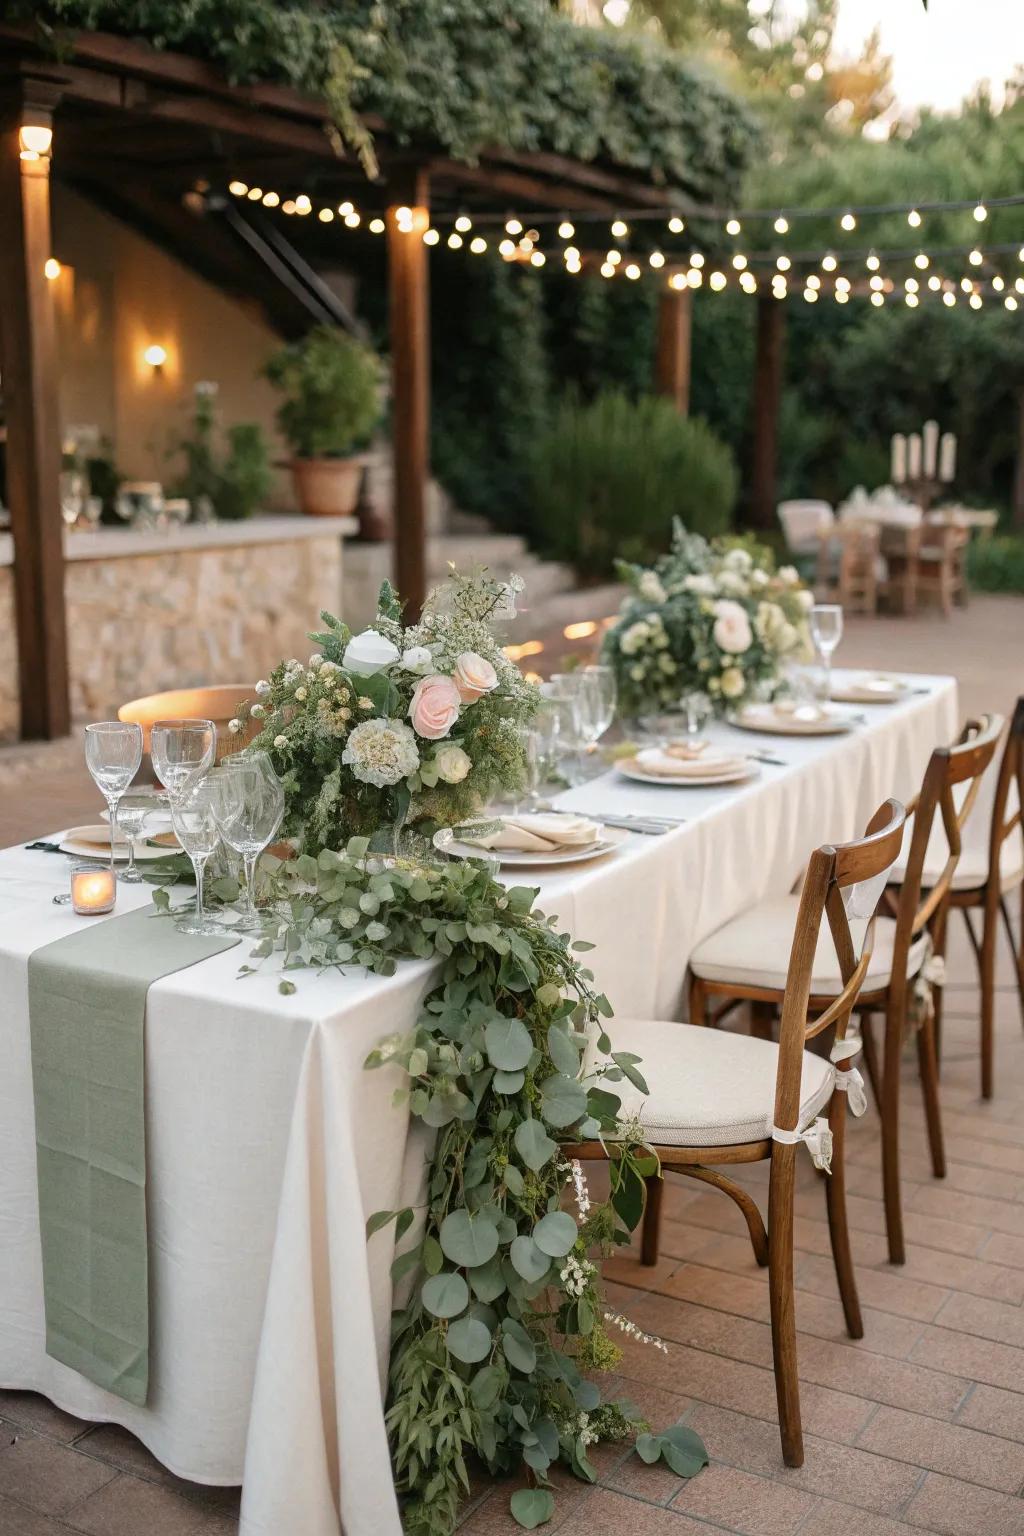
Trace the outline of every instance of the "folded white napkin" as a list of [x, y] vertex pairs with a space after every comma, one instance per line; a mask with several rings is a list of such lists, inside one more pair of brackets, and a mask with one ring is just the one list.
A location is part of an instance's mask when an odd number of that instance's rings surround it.
[[644, 749], [637, 754], [636, 761], [642, 772], [656, 776], [677, 779], [714, 777], [736, 771], [744, 766], [744, 759], [738, 756], [712, 751], [703, 752], [697, 757], [683, 756], [669, 748], [656, 747]]
[[783, 699], [770, 704], [749, 706], [743, 713], [751, 719], [769, 719], [773, 718], [805, 724], [819, 723], [829, 718], [829, 712], [817, 704], [795, 700]]
[[851, 691], [858, 691], [867, 694], [874, 694], [885, 697], [901, 692], [902, 684], [898, 679], [882, 674], [859, 676], [848, 685]]
[[501, 818], [498, 830], [474, 832], [468, 830], [460, 833], [460, 841], [486, 849], [531, 852], [552, 852], [561, 849], [588, 847], [597, 841], [604, 831], [601, 825], [585, 817], [576, 815], [538, 812], [507, 815]]

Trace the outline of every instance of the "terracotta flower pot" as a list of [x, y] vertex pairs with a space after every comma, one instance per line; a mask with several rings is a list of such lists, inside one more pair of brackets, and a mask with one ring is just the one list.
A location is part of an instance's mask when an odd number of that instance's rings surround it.
[[302, 513], [317, 516], [342, 516], [352, 514], [358, 502], [363, 464], [362, 456], [345, 458], [294, 459], [291, 464], [291, 469], [296, 498]]

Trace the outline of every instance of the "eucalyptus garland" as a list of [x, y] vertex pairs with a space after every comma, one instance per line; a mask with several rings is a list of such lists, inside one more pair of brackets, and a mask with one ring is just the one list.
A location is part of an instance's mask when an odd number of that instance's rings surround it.
[[[243, 973], [276, 956], [284, 968], [280, 989], [292, 993], [300, 969], [361, 967], [391, 975], [402, 957], [437, 958], [440, 974], [410, 1032], [382, 1040], [365, 1065], [398, 1065], [407, 1076], [395, 1099], [436, 1133], [425, 1210], [380, 1211], [368, 1222], [368, 1240], [393, 1221], [400, 1250], [391, 1270], [399, 1295], [409, 1294], [393, 1318], [387, 1421], [405, 1530], [413, 1536], [449, 1536], [469, 1487], [469, 1457], [478, 1458], [492, 1475], [523, 1470], [526, 1484], [512, 1495], [511, 1513], [527, 1529], [547, 1522], [555, 1506], [547, 1473], [560, 1460], [585, 1480], [597, 1478], [587, 1450], [595, 1441], [641, 1432], [637, 1449], [646, 1462], [662, 1456], [680, 1475], [692, 1475], [707, 1460], [699, 1438], [683, 1426], [652, 1436], [627, 1403], [605, 1402], [591, 1375], [614, 1368], [621, 1355], [606, 1325], [636, 1328], [602, 1308], [599, 1258], [628, 1238], [644, 1211], [645, 1181], [659, 1166], [636, 1122], [624, 1122], [616, 1085], [625, 1080], [646, 1093], [638, 1056], [613, 1050], [602, 1022], [612, 1011], [579, 956], [593, 946], [571, 940], [535, 909], [532, 887], [504, 887], [474, 861], [444, 865], [372, 857], [366, 838], [352, 838], [344, 849], [269, 863], [272, 895], [264, 933]], [[611, 1197], [592, 1203], [581, 1167], [563, 1149], [593, 1138], [606, 1142]]]

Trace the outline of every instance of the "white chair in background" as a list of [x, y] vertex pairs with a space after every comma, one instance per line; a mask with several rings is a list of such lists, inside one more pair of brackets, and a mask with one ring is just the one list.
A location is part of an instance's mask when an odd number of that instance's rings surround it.
[[820, 543], [831, 531], [835, 524], [835, 514], [830, 504], [824, 500], [799, 499], [784, 501], [778, 504], [777, 512], [788, 548], [793, 555], [817, 557]]

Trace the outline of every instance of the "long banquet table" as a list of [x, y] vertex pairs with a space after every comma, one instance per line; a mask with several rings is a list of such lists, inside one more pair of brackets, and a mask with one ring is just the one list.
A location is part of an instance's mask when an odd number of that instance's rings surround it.
[[[376, 1210], [415, 1203], [422, 1185], [427, 1143], [391, 1100], [397, 1071], [364, 1072], [364, 1057], [384, 1034], [407, 1027], [435, 972], [430, 962], [404, 962], [393, 977], [299, 975], [296, 994], [282, 997], [273, 970], [239, 980], [240, 949], [228, 951], [153, 984], [146, 1012], [146, 1099], [151, 1308], [151, 1372], [148, 1404], [134, 1408], [46, 1355], [36, 1178], [27, 976], [29, 954], [84, 922], [50, 900], [68, 880], [67, 862], [53, 855], [14, 847], [0, 854], [0, 1388], [36, 1390], [80, 1418], [123, 1424], [176, 1474], [199, 1482], [243, 1485], [241, 1536], [400, 1536], [381, 1404], [390, 1311], [391, 1228], [365, 1243], [365, 1219]], [[863, 707], [864, 721], [846, 736], [761, 739], [718, 725], [708, 733], [784, 759], [741, 786], [706, 789], [639, 785], [610, 772], [560, 796], [559, 804], [595, 814], [646, 812], [687, 819], [665, 837], [630, 835], [614, 855], [548, 876], [514, 871], [514, 882], [540, 885], [539, 907], [597, 946], [589, 960], [618, 1013], [678, 1019], [688, 956], [697, 942], [752, 901], [790, 888], [813, 846], [854, 835], [886, 796], [914, 794], [932, 746], [952, 740], [958, 728], [956, 685], [950, 678], [916, 676], [904, 702]], [[150, 901], [149, 889], [121, 885], [117, 905], [122, 912]]]

